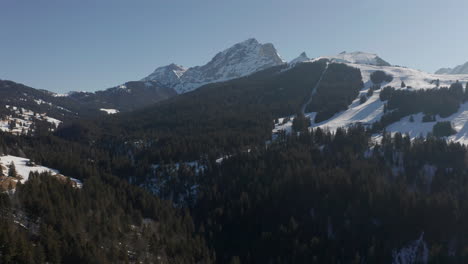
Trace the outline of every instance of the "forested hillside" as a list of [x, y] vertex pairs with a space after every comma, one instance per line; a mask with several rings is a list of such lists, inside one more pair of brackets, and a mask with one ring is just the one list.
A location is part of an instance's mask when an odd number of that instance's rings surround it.
[[134, 186], [110, 174], [107, 167], [111, 162], [111, 158], [102, 151], [51, 137], [38, 138], [16, 137], [6, 134], [0, 134], [0, 148], [2, 153], [22, 155], [30, 155], [34, 161], [48, 165], [54, 165], [69, 176], [83, 180], [84, 184], [82, 188], [78, 189], [46, 174], [31, 173], [28, 181], [24, 184], [18, 183], [14, 192], [0, 194], [0, 263], [188, 263], [210, 263], [213, 257], [206, 246], [203, 238], [195, 232], [193, 221], [188, 211], [174, 208], [171, 202], [162, 200], [142, 189]]
[[[45, 174], [31, 173], [28, 181], [0, 194], [0, 260], [5, 263], [350, 263], [465, 263], [468, 259], [468, 207], [467, 200], [468, 159], [466, 146], [449, 142], [444, 137], [454, 132], [450, 122], [437, 122], [432, 136], [414, 138], [398, 133], [386, 133], [384, 128], [404, 117], [423, 112], [429, 121], [454, 114], [466, 100], [466, 90], [458, 81], [449, 87], [431, 90], [418, 90], [364, 85], [360, 69], [317, 59], [291, 68], [286, 65], [274, 67], [243, 78], [208, 85], [139, 110], [115, 115], [104, 114], [93, 118], [71, 118], [54, 130], [24, 134], [0, 133], [0, 154], [29, 158], [31, 163], [56, 169], [68, 177], [80, 180], [83, 184], [82, 189]], [[366, 104], [366, 99], [385, 108], [379, 120], [371, 125], [356, 123], [345, 128], [308, 128], [314, 123], [328, 120]], [[301, 111], [320, 79], [320, 83], [306, 110], [316, 113], [313, 120]], [[290, 132], [272, 129], [292, 122]], [[382, 75], [381, 85], [390, 81], [389, 75]]]

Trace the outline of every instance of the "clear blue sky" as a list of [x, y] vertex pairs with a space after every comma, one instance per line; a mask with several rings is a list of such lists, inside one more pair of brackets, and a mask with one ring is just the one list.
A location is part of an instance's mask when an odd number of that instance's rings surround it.
[[457, 65], [468, 61], [468, 0], [389, 0], [385, 1], [369, 0], [228, 0], [65, 0], [0, 0], [0, 79], [9, 79], [34, 87], [59, 92], [74, 90], [92, 91], [111, 87], [130, 80], [137, 80], [151, 73], [156, 67], [174, 62], [186, 66], [192, 66], [206, 63], [219, 51], [248, 38], [255, 37], [261, 42], [272, 42], [284, 59], [289, 60], [306, 51], [310, 57], [335, 54], [345, 50], [350, 51], [360, 50], [378, 53], [384, 59], [393, 64], [404, 65], [432, 72], [438, 68]]

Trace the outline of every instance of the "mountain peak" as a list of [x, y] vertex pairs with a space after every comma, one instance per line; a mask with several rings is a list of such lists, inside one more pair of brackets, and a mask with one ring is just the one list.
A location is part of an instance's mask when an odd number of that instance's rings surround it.
[[467, 63], [460, 65], [459, 65], [454, 68], [442, 68], [436, 71], [435, 74], [455, 74], [453, 75], [462, 74], [468, 74], [468, 61]]
[[331, 60], [336, 62], [340, 62], [358, 64], [365, 64], [379, 66], [391, 66], [391, 64], [385, 61], [377, 55], [373, 53], [364, 52], [360, 51], [348, 52], [344, 51], [334, 56], [325, 57]]
[[275, 47], [271, 43], [261, 44], [253, 37], [242, 42], [238, 43], [223, 51], [215, 55], [207, 64], [186, 69], [175, 64], [157, 68], [152, 74], [142, 80], [147, 81], [155, 81], [161, 84], [174, 89], [179, 93], [184, 93], [195, 89], [206, 84], [228, 80], [242, 77], [273, 66], [284, 64]]
[[302, 63], [303, 62], [308, 61], [311, 59], [307, 56], [306, 52], [302, 52], [298, 57], [289, 62], [290, 65], [294, 65], [298, 63]]
[[256, 40], [258, 39], [252, 38], [250, 38], [246, 40], [237, 44], [241, 45], [257, 45], [260, 43]]

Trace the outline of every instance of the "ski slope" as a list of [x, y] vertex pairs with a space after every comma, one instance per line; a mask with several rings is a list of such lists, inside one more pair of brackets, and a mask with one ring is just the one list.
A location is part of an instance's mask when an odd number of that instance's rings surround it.
[[[359, 99], [362, 95], [366, 95], [370, 88], [373, 84], [370, 79], [370, 75], [374, 72], [378, 70], [382, 71], [393, 76], [392, 82], [383, 83], [381, 87], [391, 86], [397, 89], [404, 89], [412, 91], [423, 89], [437, 89], [440, 87], [448, 87], [454, 82], [459, 81], [465, 86], [468, 81], [468, 75], [449, 75], [433, 74], [409, 68], [394, 66], [379, 66], [367, 64], [344, 62], [346, 65], [360, 69], [364, 85], [356, 99], [349, 105], [347, 110], [341, 112], [336, 114], [328, 120], [318, 123], [313, 123], [317, 113], [313, 112], [304, 114], [311, 119], [311, 128], [315, 128], [319, 127], [333, 131], [340, 127], [346, 127], [356, 124], [371, 125], [380, 120], [384, 113], [384, 106], [385, 102], [380, 101], [379, 95], [382, 89], [375, 90], [372, 96], [368, 97], [366, 103], [360, 104]], [[413, 116], [415, 122], [410, 122], [410, 116], [406, 116], [399, 121], [390, 125], [386, 129], [387, 132], [395, 133], [397, 132], [409, 134], [412, 139], [421, 136], [427, 136], [437, 122], [444, 121], [450, 121], [453, 127], [456, 131], [456, 134], [447, 138], [447, 140], [463, 144], [468, 145], [468, 102], [461, 105], [459, 111], [446, 118], [436, 117], [436, 122], [422, 122], [422, 112]], [[272, 131], [273, 135], [281, 131], [288, 133], [292, 132], [292, 121], [295, 116], [281, 118]], [[311, 62], [328, 57], [321, 57], [304, 63]], [[403, 81], [407, 86], [403, 88], [400, 86]], [[435, 86], [438, 79], [439, 87]]]

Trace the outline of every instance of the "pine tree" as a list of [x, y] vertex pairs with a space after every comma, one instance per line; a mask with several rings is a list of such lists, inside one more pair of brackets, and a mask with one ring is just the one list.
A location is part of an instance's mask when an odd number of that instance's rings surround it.
[[16, 127], [16, 122], [13, 120], [12, 119], [9, 123], [9, 129], [12, 130]]
[[361, 95], [360, 100], [360, 104], [362, 104], [366, 102], [367, 101], [367, 97], [365, 95]]
[[465, 87], [464, 96], [464, 101], [467, 101], [468, 99], [468, 82], [467, 82]]
[[406, 86], [406, 85], [403, 80], [401, 83], [401, 88], [405, 88]]
[[8, 176], [11, 177], [16, 177], [17, 175], [16, 168], [14, 163], [13, 160], [9, 166]]

